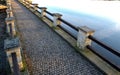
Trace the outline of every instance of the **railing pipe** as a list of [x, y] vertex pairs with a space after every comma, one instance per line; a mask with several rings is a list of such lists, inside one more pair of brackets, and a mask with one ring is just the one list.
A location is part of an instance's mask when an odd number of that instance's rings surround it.
[[60, 25], [57, 26], [59, 27], [64, 31], [67, 33], [76, 40], [77, 40], [77, 38], [64, 28]]
[[113, 49], [113, 48], [110, 47], [99, 40], [92, 36], [88, 36], [88, 38], [95, 42], [101, 46], [108, 50], [117, 56], [120, 57], [120, 51], [118, 49], [118, 51]]
[[91, 46], [89, 45], [85, 46], [89, 49], [95, 54], [105, 61], [117, 70], [120, 71], [120, 66], [118, 66], [111, 62], [107, 59], [95, 51], [95, 49]]
[[66, 24], [75, 30], [78, 31], [78, 27], [77, 29], [75, 26], [68, 22], [60, 18], [57, 19]]
[[46, 18], [52, 22], [53, 22], [53, 20], [46, 16], [43, 16]]
[[53, 16], [53, 14], [46, 10], [45, 12], [51, 16]]

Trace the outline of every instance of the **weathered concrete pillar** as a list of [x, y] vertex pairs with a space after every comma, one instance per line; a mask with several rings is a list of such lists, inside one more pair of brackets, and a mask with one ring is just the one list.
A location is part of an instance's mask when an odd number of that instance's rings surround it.
[[8, 19], [9, 17], [13, 17], [13, 13], [12, 10], [8, 9], [6, 10]]
[[19, 1], [24, 5], [25, 5], [25, 0], [21, 0], [23, 1]]
[[87, 45], [91, 45], [91, 40], [87, 37], [94, 34], [94, 30], [91, 29], [85, 26], [81, 26], [79, 29], [77, 41], [77, 45], [80, 49], [84, 50]]
[[19, 0], [19, 2], [23, 3], [25, 1], [23, 0]]
[[12, 10], [11, 3], [7, 3], [7, 5], [8, 9]]
[[32, 1], [28, 1], [28, 8], [31, 8], [32, 4]]
[[56, 28], [56, 26], [61, 24], [61, 21], [57, 19], [60, 18], [61, 18], [62, 15], [58, 13], [54, 13], [53, 16], [54, 20], [53, 18], [53, 24]]
[[11, 5], [11, 0], [7, 0], [6, 2], [7, 6], [10, 5]]
[[12, 71], [13, 71], [13, 63], [11, 54], [14, 53], [16, 53], [17, 57], [17, 61], [19, 66], [19, 69], [22, 70], [23, 68], [22, 58], [21, 53], [21, 49], [20, 45], [19, 38], [11, 38], [13, 39], [8, 39], [4, 40], [4, 49], [6, 52], [9, 63]]
[[[7, 27], [7, 32], [8, 32], [8, 34], [10, 34], [10, 36], [14, 37], [16, 35], [15, 24], [14, 24], [14, 17], [9, 17], [9, 18], [6, 18], [6, 24], [7, 26], [6, 27]], [[11, 25], [11, 28], [10, 28], [10, 25]], [[11, 35], [11, 33], [13, 34]], [[11, 29], [12, 29], [12, 30]]]
[[45, 7], [41, 7], [41, 17], [43, 18], [46, 14], [46, 12], [44, 12], [48, 9]]
[[27, 1], [24, 1], [24, 5], [27, 6]]
[[34, 8], [33, 6], [34, 10], [34, 13], [38, 8], [37, 9], [38, 5], [38, 4], [33, 4]]
[[27, 2], [32, 3], [32, 0], [26, 0]]

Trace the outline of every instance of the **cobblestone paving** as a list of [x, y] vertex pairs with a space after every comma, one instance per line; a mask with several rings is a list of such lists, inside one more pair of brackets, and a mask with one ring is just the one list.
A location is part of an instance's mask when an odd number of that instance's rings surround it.
[[32, 59], [33, 74], [36, 75], [104, 75], [104, 73], [99, 70], [94, 66], [87, 60], [81, 55], [79, 53], [75, 52], [75, 50], [66, 42], [58, 35], [53, 31], [44, 23], [41, 21], [34, 15], [24, 7], [16, 1], [13, 1], [12, 5], [14, 10], [15, 15], [16, 17], [19, 29], [22, 34], [25, 41], [25, 45], [28, 56], [30, 56], [31, 61]]

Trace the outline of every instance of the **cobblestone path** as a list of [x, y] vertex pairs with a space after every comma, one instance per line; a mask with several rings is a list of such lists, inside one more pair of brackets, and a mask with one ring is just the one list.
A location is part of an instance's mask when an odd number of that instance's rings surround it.
[[33, 75], [104, 75], [104, 73], [99, 70], [99, 69], [94, 66], [87, 60], [81, 55], [74, 50], [74, 48], [73, 48], [57, 34], [52, 30], [43, 22], [36, 17], [36, 16], [23, 6], [19, 3], [17, 1], [13, 1], [12, 5], [14, 10], [13, 10], [16, 17], [18, 27], [19, 27], [20, 32], [21, 32], [25, 43], [26, 51], [31, 60], [33, 71]]

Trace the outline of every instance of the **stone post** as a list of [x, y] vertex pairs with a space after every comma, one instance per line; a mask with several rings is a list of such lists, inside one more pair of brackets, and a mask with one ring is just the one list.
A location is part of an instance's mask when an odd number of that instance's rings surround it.
[[20, 45], [19, 38], [11, 38], [13, 39], [8, 39], [4, 40], [4, 49], [7, 55], [8, 60], [12, 71], [13, 71], [13, 66], [12, 55], [11, 57], [12, 53], [16, 53], [18, 65], [19, 65], [19, 69], [22, 70], [23, 68], [22, 58], [21, 53], [21, 49]]
[[79, 29], [77, 40], [77, 47], [78, 47], [83, 50], [84, 50], [87, 45], [91, 45], [91, 40], [87, 37], [94, 34], [94, 30], [91, 29], [85, 26], [81, 26]]
[[[7, 27], [6, 25], [7, 29], [8, 35], [9, 33], [12, 37], [14, 37], [16, 34], [14, 21], [14, 17], [8, 17], [10, 18], [6, 18], [6, 23]], [[11, 31], [10, 28], [10, 24], [11, 26], [12, 32]], [[13, 34], [11, 35], [11, 34], [11, 33]]]
[[13, 17], [13, 13], [12, 10], [8, 9], [6, 10], [8, 19], [9, 17]]
[[32, 0], [25, 0], [28, 2], [32, 4]]
[[20, 2], [24, 5], [25, 5], [25, 0], [22, 1], [24, 2]]
[[38, 4], [33, 4], [34, 8], [33, 6], [34, 10], [34, 13], [38, 8], [37, 9], [38, 5]]
[[61, 21], [57, 19], [60, 18], [61, 18], [62, 15], [58, 13], [54, 13], [53, 16], [54, 20], [53, 18], [53, 24], [55, 28], [56, 26], [61, 24]]
[[11, 3], [12, 2], [7, 2], [7, 5], [8, 9], [12, 10]]
[[25, 1], [23, 0], [19, 0], [19, 2], [23, 3]]
[[24, 5], [27, 6], [27, 1], [26, 2], [25, 0]]
[[48, 9], [45, 7], [41, 7], [41, 17], [43, 18], [46, 14], [46, 12], [44, 12]]
[[28, 1], [28, 6], [26, 7], [30, 8], [31, 7], [31, 3], [29, 2]]

